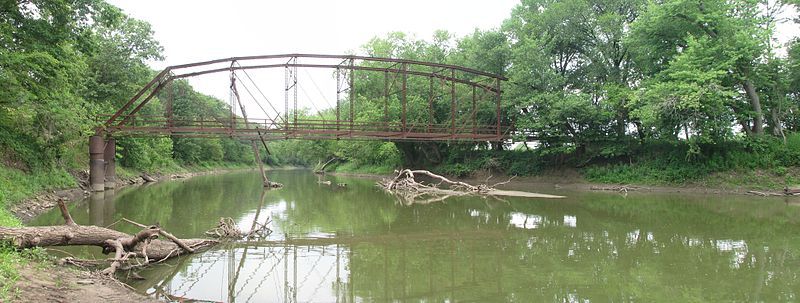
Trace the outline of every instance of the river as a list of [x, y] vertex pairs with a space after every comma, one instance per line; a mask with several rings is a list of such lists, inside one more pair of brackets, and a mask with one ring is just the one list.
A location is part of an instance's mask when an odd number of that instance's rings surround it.
[[[92, 196], [69, 207], [78, 224], [109, 225], [124, 217], [147, 224], [158, 223], [166, 230], [182, 238], [204, 237], [204, 232], [214, 227], [221, 217], [232, 217], [242, 230], [249, 230], [256, 215], [260, 223], [270, 218], [273, 233], [262, 242], [221, 244], [211, 250], [149, 267], [139, 273], [145, 280], [126, 280], [136, 291], [154, 296], [226, 302], [664, 302], [745, 301], [783, 302], [800, 300], [800, 205], [798, 200], [741, 196], [638, 193], [576, 192], [551, 189], [545, 193], [568, 196], [562, 199], [456, 197], [437, 204], [403, 206], [374, 185], [374, 180], [335, 176], [319, 176], [307, 171], [269, 171], [270, 178], [286, 185], [282, 189], [263, 192], [257, 172], [242, 172], [203, 176], [123, 189]], [[33, 220], [32, 225], [62, 224], [60, 215], [56, 209]], [[103, 257], [98, 247], [73, 247], [64, 249], [72, 255]], [[114, 228], [133, 234], [139, 228], [119, 222]], [[318, 183], [322, 180], [331, 180], [333, 186]]]

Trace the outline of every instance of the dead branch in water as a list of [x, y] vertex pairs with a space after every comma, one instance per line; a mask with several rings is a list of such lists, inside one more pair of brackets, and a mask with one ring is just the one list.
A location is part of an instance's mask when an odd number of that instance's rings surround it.
[[220, 218], [218, 225], [205, 233], [207, 235], [211, 237], [223, 240], [237, 240], [255, 238], [264, 238], [271, 234], [272, 230], [267, 227], [271, 221], [268, 217], [264, 224], [259, 223], [257, 217], [256, 217], [249, 232], [244, 232], [239, 229], [232, 218]]

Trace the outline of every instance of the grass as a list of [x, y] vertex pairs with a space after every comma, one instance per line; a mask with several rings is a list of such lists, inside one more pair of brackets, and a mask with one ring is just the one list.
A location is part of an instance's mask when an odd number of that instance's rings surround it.
[[4, 302], [9, 301], [13, 297], [15, 292], [13, 287], [15, 283], [19, 278], [19, 274], [18, 269], [20, 265], [24, 264], [25, 261], [21, 254], [7, 244], [0, 243], [0, 301]]
[[[156, 173], [163, 174], [199, 172], [214, 170], [237, 169], [255, 168], [255, 164], [251, 163], [229, 162], [202, 162], [204, 163], [189, 165], [179, 165], [160, 168], [156, 170], [148, 171], [146, 172], [150, 174]], [[117, 166], [116, 172], [118, 178], [130, 178], [138, 176], [145, 172], [134, 169]]]
[[[21, 226], [21, 222], [7, 210], [9, 206], [35, 194], [42, 191], [75, 186], [75, 179], [64, 170], [57, 170], [28, 173], [18, 170], [4, 167], [0, 167], [0, 226]], [[41, 250], [32, 250], [18, 251], [6, 243], [0, 243], [0, 302], [8, 301], [16, 295], [13, 286], [19, 278], [19, 271], [20, 266], [27, 264], [28, 260], [38, 255], [42, 255]]]

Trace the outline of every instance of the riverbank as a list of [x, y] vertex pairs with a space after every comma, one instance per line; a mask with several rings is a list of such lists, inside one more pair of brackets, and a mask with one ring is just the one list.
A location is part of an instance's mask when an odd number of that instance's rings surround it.
[[[557, 170], [545, 171], [535, 176], [515, 176], [504, 188], [519, 190], [532, 190], [555, 191], [563, 190], [578, 191], [628, 191], [664, 193], [716, 194], [751, 195], [755, 192], [776, 195], [782, 194], [785, 184], [785, 178], [766, 171], [756, 169], [749, 173], [731, 171], [713, 174], [696, 180], [679, 184], [661, 183], [630, 183], [594, 182], [586, 177], [580, 170], [574, 169]], [[473, 184], [487, 183], [487, 178], [491, 178], [488, 183], [495, 183], [508, 180], [513, 177], [501, 172], [494, 172], [487, 170], [477, 170], [464, 177], [459, 177], [445, 174], [446, 176]], [[361, 171], [352, 168], [344, 172], [335, 171], [327, 173], [333, 175], [379, 179], [393, 176], [389, 173], [371, 173], [372, 169]], [[788, 174], [795, 176], [800, 176], [800, 168], [789, 168]]]

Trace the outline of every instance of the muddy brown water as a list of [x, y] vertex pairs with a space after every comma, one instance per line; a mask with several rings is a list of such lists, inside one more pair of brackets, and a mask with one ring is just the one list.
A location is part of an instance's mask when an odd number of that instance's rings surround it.
[[[93, 196], [71, 206], [72, 215], [79, 224], [109, 225], [124, 217], [143, 223], [157, 223], [180, 238], [202, 237], [222, 217], [233, 217], [242, 230], [249, 230], [255, 217], [262, 223], [269, 217], [272, 235], [259, 242], [222, 244], [211, 250], [150, 267], [138, 273], [146, 279], [127, 282], [139, 292], [161, 298], [233, 302], [663, 302], [741, 301], [786, 302], [800, 300], [800, 201], [781, 198], [757, 198], [745, 196], [588, 192], [577, 192], [537, 188], [537, 192], [568, 196], [564, 199], [506, 198], [457, 197], [438, 204], [403, 206], [374, 186], [374, 180], [346, 177], [318, 176], [308, 171], [270, 171], [273, 180], [287, 185], [284, 189], [267, 191], [263, 196], [258, 173], [242, 172], [198, 177], [124, 189]], [[57, 209], [34, 219], [33, 225], [62, 224]], [[101, 257], [97, 247], [67, 248], [72, 255]], [[318, 184], [322, 180], [348, 184], [345, 188]], [[122, 223], [114, 228], [133, 233], [138, 228]], [[531, 190], [520, 184], [510, 189]]]

